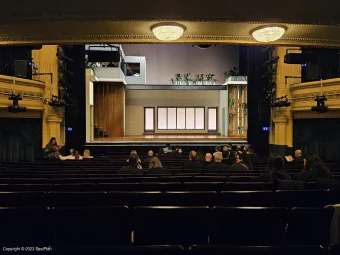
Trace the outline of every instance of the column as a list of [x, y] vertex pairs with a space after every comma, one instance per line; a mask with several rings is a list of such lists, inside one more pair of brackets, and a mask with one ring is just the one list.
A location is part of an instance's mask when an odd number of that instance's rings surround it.
[[[281, 108], [273, 108], [271, 113], [272, 123], [275, 127], [272, 126], [269, 137], [269, 142], [271, 146], [271, 152], [279, 152], [282, 156], [292, 154], [293, 142], [293, 116], [291, 111], [291, 107], [283, 107]], [[300, 83], [302, 78], [290, 78], [293, 77], [300, 77], [302, 73], [301, 72], [301, 65], [297, 64], [284, 64], [284, 58], [288, 49], [292, 49], [292, 47], [277, 47], [276, 51], [276, 55], [280, 57], [280, 58], [277, 64], [276, 75], [276, 97], [278, 98], [286, 95], [291, 99], [290, 85], [296, 83]], [[294, 50], [289, 50], [289, 53], [301, 53], [301, 49], [297, 48]]]

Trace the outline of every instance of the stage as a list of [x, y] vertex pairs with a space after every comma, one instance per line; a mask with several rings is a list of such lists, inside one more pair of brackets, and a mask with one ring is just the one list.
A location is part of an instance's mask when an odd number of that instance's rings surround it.
[[221, 145], [232, 144], [247, 144], [247, 138], [243, 137], [230, 137], [218, 135], [200, 134], [195, 134], [185, 135], [187, 134], [179, 135], [169, 135], [163, 134], [161, 135], [153, 135], [133, 136], [115, 137], [97, 138], [92, 142], [85, 144], [88, 146], [103, 146], [126, 145], [142, 146], [147, 145], [162, 145], [171, 144], [171, 146], [180, 145], [198, 145], [202, 144], [203, 146], [215, 144]]

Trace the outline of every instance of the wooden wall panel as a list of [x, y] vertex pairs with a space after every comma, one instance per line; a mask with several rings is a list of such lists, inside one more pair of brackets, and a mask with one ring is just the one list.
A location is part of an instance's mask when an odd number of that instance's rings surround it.
[[120, 137], [124, 136], [124, 120], [125, 94], [124, 85], [120, 83], [110, 83], [98, 82], [94, 84], [94, 123], [98, 128], [102, 128], [108, 135], [110, 137]]

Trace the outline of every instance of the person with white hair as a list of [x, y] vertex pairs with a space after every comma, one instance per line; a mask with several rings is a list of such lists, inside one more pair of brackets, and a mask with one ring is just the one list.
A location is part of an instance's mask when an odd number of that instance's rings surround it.
[[207, 168], [207, 170], [212, 171], [225, 171], [229, 168], [228, 167], [226, 164], [222, 163], [223, 158], [222, 153], [223, 152], [217, 151], [215, 154], [214, 159], [214, 163], [211, 163]]

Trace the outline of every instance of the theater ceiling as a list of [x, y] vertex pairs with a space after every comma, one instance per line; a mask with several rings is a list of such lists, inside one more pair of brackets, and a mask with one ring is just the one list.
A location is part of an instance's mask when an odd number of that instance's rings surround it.
[[340, 8], [340, 1], [330, 0], [319, 1], [303, 0], [268, 1], [264, 0], [260, 1], [248, 0], [244, 1], [218, 0], [203, 1], [195, 0], [171, 0], [167, 1], [145, 0], [114, 1], [106, 0], [60, 0], [56, 1], [37, 0], [33, 1], [14, 0], [6, 2], [0, 10], [0, 44], [22, 44], [89, 43], [159, 43], [149, 28], [155, 23], [167, 20], [177, 21], [187, 27], [183, 37], [175, 42], [184, 43], [219, 43], [260, 44], [252, 38], [250, 31], [258, 26], [270, 24], [283, 24], [288, 28], [284, 36], [273, 44], [286, 45], [300, 45], [340, 47], [340, 16], [338, 12]]

